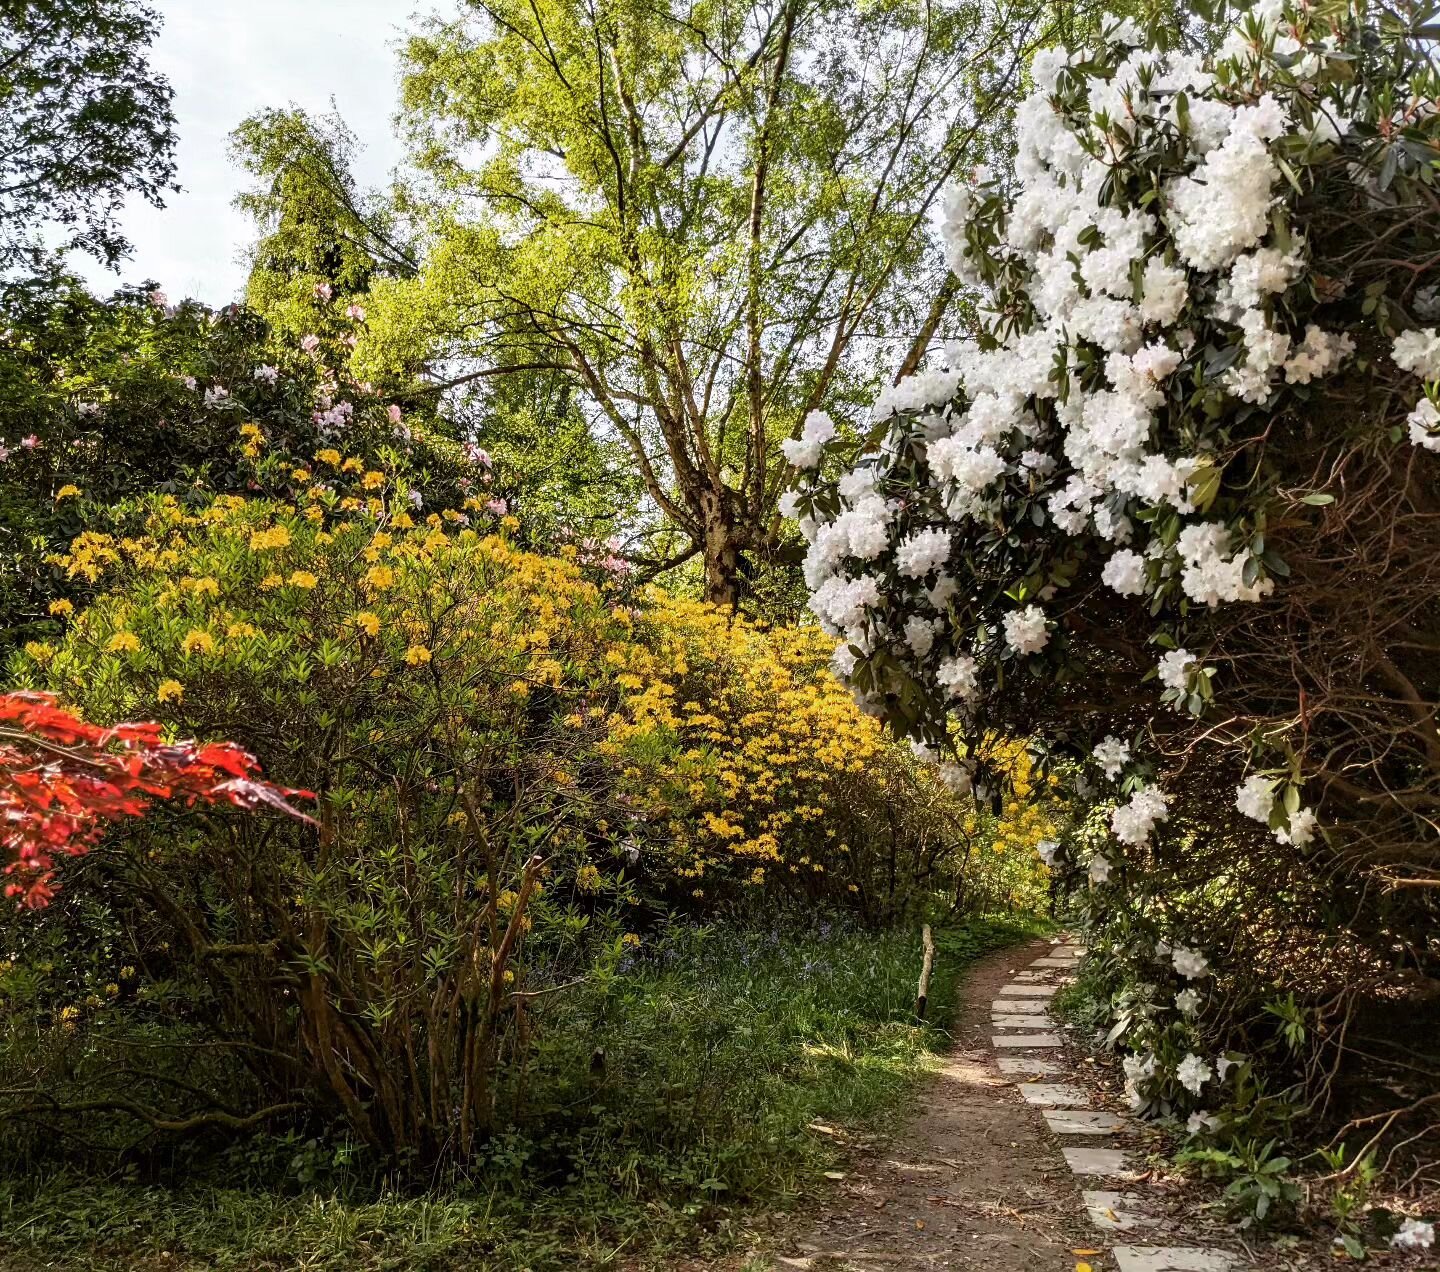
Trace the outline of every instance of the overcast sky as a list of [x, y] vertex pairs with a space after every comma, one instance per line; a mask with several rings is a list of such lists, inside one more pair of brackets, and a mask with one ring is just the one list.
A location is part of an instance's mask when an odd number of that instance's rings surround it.
[[152, 64], [172, 81], [178, 125], [178, 180], [184, 188], [159, 211], [138, 200], [127, 208], [123, 228], [136, 249], [117, 275], [78, 257], [73, 263], [99, 291], [108, 291], [122, 281], [158, 280], [174, 300], [189, 295], [219, 305], [237, 297], [246, 273], [239, 254], [251, 238], [250, 223], [230, 206], [245, 177], [229, 163], [227, 134], [246, 116], [261, 107], [294, 104], [318, 113], [328, 109], [331, 97], [363, 148], [356, 161], [361, 184], [379, 184], [400, 157], [390, 124], [397, 102], [396, 43], [414, 11], [440, 7], [425, 0], [150, 0], [164, 17], [164, 27], [152, 50]]

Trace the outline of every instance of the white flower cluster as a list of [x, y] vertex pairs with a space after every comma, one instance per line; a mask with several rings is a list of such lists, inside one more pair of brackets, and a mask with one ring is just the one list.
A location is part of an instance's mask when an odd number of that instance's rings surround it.
[[[1014, 173], [977, 169], [944, 196], [939, 226], [948, 266], [975, 293], [983, 331], [943, 348], [943, 360], [881, 392], [872, 412], [884, 434], [832, 480], [835, 424], [817, 411], [783, 448], [800, 485], [781, 502], [809, 542], [804, 568], [813, 612], [840, 643], [833, 665], [864, 688], [863, 706], [896, 715], [940, 752], [953, 719], [983, 729], [998, 687], [1042, 683], [1046, 668], [1073, 672], [1068, 642], [1092, 603], [1118, 605], [1169, 651], [1138, 667], [1179, 710], [1202, 710], [1213, 694], [1206, 649], [1173, 648], [1175, 631], [1219, 606], [1265, 603], [1287, 570], [1261, 531], [1274, 484], [1256, 456], [1285, 442], [1266, 435], [1266, 412], [1307, 399], [1315, 383], [1346, 368], [1357, 345], [1351, 330], [1336, 330], [1309, 239], [1324, 240], [1298, 193], [1311, 166], [1352, 181], [1363, 199], [1383, 195], [1365, 165], [1378, 95], [1355, 81], [1345, 33], [1298, 0], [1256, 0], [1211, 59], [1150, 48], [1133, 22], [1111, 25], [1094, 49], [1043, 49], [1032, 59], [1033, 92], [1018, 104]], [[1136, 874], [1171, 805], [1119, 737], [1105, 736], [1090, 753], [1107, 779], [1127, 782], [1108, 819], [1113, 842], [1077, 860], [1096, 888]], [[1428, 328], [1395, 339], [1392, 360], [1426, 386], [1408, 422], [1414, 445], [1440, 453], [1440, 334]], [[1255, 776], [1236, 790], [1236, 807], [1290, 845], [1305, 846], [1320, 830], [1314, 811], [1296, 805], [1294, 786]], [[1194, 1053], [1166, 1072], [1196, 1096], [1217, 1073]], [[1210, 971], [1205, 953], [1183, 945], [1165, 949], [1176, 976], [1198, 981]], [[1413, 298], [1422, 322], [1440, 318], [1440, 285]], [[1187, 1018], [1201, 1010], [1201, 994], [1187, 987], [1174, 996], [1174, 1011]], [[1154, 1054], [1127, 1074], [1136, 1090], [1156, 1072]], [[909, 711], [919, 684], [931, 716], [918, 722]], [[1061, 860], [1061, 848], [1047, 840], [1046, 864]], [[967, 788], [980, 774], [953, 765]], [[1329, 424], [1318, 411], [1305, 427]]]
[[1433, 451], [1440, 451], [1440, 407], [1436, 404], [1440, 396], [1440, 336], [1433, 327], [1401, 333], [1393, 342], [1392, 358], [1401, 369], [1413, 373], [1426, 384], [1426, 392], [1408, 417], [1409, 436], [1411, 443]]

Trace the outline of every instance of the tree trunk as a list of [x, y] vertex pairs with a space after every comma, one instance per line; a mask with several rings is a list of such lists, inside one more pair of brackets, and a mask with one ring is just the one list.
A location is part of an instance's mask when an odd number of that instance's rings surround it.
[[705, 570], [705, 599], [712, 604], [734, 609], [738, 603], [741, 543], [723, 496], [705, 492], [703, 553]]

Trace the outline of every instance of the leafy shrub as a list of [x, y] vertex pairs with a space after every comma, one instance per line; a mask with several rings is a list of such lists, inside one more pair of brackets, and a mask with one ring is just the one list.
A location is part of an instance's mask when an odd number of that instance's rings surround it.
[[806, 904], [821, 900], [858, 909], [874, 922], [896, 921], [947, 901], [955, 911], [1041, 907], [1045, 877], [1033, 846], [1055, 832], [1056, 809], [1042, 798], [1023, 745], [993, 744], [994, 761], [1013, 775], [1009, 801], [986, 814], [960, 798], [909, 747], [886, 736], [878, 722], [862, 712], [828, 667], [829, 644], [816, 628], [759, 625], [712, 606], [654, 593], [636, 628], [637, 644], [620, 680], [631, 690], [627, 719], [617, 724], [611, 739], [627, 764], [623, 776], [637, 815], [635, 830], [668, 858], [670, 874], [696, 900], [767, 887]]
[[85, 610], [43, 665], [45, 682], [107, 720], [160, 711], [185, 733], [230, 736], [266, 759], [273, 777], [316, 792], [319, 830], [170, 818], [117, 836], [95, 865], [150, 978], [196, 977], [196, 1017], [212, 1011], [278, 1113], [300, 1103], [341, 1111], [364, 1141], [384, 1151], [465, 1152], [494, 1124], [501, 1057], [524, 1053], [533, 995], [584, 966], [575, 941], [592, 913], [589, 855], [604, 824], [605, 775], [595, 760], [613, 685], [606, 649], [625, 634], [600, 595], [569, 562], [522, 553], [502, 537], [446, 532], [439, 514], [422, 523], [372, 491], [379, 511], [341, 506], [360, 501], [318, 489], [305, 508], [223, 497], [197, 515], [164, 497], [147, 502], [145, 533], [125, 541], [87, 536], [66, 560], [67, 569], [119, 573], [126, 583]]

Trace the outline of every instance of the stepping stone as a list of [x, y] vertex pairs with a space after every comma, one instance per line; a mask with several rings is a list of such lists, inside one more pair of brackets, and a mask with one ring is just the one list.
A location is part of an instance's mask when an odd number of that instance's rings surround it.
[[1109, 1134], [1124, 1129], [1125, 1123], [1115, 1115], [1107, 1112], [1080, 1109], [1059, 1111], [1046, 1110], [1044, 1116], [1051, 1132], [1062, 1135], [1078, 1135]]
[[1086, 1101], [1086, 1094], [1076, 1086], [1065, 1084], [1021, 1083], [1017, 1088], [1027, 1103], [1044, 1106], [1059, 1107], [1082, 1107]]
[[991, 1045], [995, 1048], [1061, 1047], [1061, 1039], [1053, 1033], [1035, 1033], [1033, 1034], [999, 1035], [992, 1036]]
[[1001, 1073], [1013, 1076], [1039, 1076], [1063, 1072], [1065, 1067], [1048, 1060], [1036, 1058], [1027, 1058], [1008, 1056], [999, 1056], [996, 1062]]
[[1023, 970], [1015, 973], [1015, 982], [1021, 983], [1050, 982], [1052, 973], [1029, 970]]
[[1063, 1147], [1062, 1151], [1067, 1164], [1074, 1174], [1080, 1175], [1108, 1177], [1130, 1180], [1138, 1178], [1140, 1173], [1130, 1165], [1128, 1156], [1123, 1150], [1106, 1148], [1080, 1147]]
[[1058, 992], [1059, 986], [1024, 983], [1017, 983], [1001, 987], [998, 992], [1001, 996], [1038, 998], [1054, 996]]
[[1114, 1246], [1112, 1252], [1120, 1272], [1234, 1272], [1242, 1266], [1237, 1256], [1221, 1250], [1179, 1247], [1133, 1246]]
[[1077, 960], [1069, 958], [1060, 958], [1051, 956], [1039, 958], [1031, 963], [1031, 968], [1059, 968], [1072, 969], [1076, 966]]
[[992, 1028], [1046, 1029], [1053, 1027], [1055, 1022], [1048, 1014], [997, 1014], [992, 1017]]
[[1159, 1219], [1142, 1212], [1143, 1199], [1136, 1195], [1102, 1190], [1083, 1190], [1082, 1199], [1093, 1223], [1098, 1227], [1109, 1230], [1127, 1230], [1155, 1225]]

